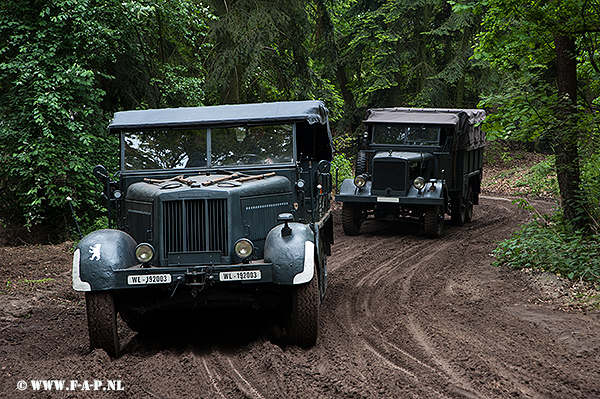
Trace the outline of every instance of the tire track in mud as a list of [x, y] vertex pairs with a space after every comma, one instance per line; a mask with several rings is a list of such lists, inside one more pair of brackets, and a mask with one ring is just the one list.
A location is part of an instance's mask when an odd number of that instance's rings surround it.
[[247, 375], [234, 364], [238, 355], [234, 354], [230, 355], [222, 353], [220, 350], [216, 349], [205, 355], [193, 354], [197, 363], [200, 363], [206, 372], [206, 376], [216, 395], [221, 398], [225, 399], [231, 397], [233, 393], [240, 394], [246, 398], [251, 399], [264, 399], [267, 397], [261, 393], [261, 388], [250, 381], [263, 382], [261, 378], [257, 378], [254, 372]]
[[[375, 267], [369, 268], [362, 267], [352, 278], [356, 281], [350, 285], [352, 301], [343, 304], [344, 321], [354, 337], [360, 337], [362, 347], [376, 356], [384, 366], [397, 370], [409, 378], [417, 380], [421, 383], [429, 381], [426, 385], [445, 386], [449, 395], [473, 398], [487, 396], [478, 392], [463, 376], [462, 370], [455, 370], [449, 359], [445, 359], [435, 350], [435, 346], [421, 326], [417, 317], [412, 315], [414, 300], [410, 298], [414, 294], [412, 286], [414, 276], [427, 274], [430, 265], [434, 262], [442, 265], [449, 247], [458, 247], [471, 240], [483, 229], [504, 229], [502, 220], [515, 210], [510, 210], [511, 205], [498, 205], [499, 209], [491, 218], [484, 214], [483, 219], [460, 228], [452, 228], [439, 240], [422, 240], [402, 237], [378, 238], [376, 234], [384, 229], [378, 228], [375, 235], [354, 237], [349, 237], [349, 242], [338, 252], [344, 252], [347, 247], [354, 247], [354, 251], [348, 251], [336, 261], [334, 267], [330, 268], [332, 282], [337, 280], [337, 272], [342, 263], [349, 263], [361, 246], [360, 239], [368, 241], [377, 240], [370, 248], [369, 253], [380, 257], [386, 248], [404, 246]], [[394, 337], [389, 338], [390, 332], [383, 333], [378, 324], [389, 318], [391, 309], [404, 312], [404, 326], [399, 327], [411, 337], [411, 341], [417, 345], [418, 350], [413, 346], [404, 349], [394, 343]], [[442, 392], [432, 390], [433, 397], [446, 397]], [[398, 286], [402, 286], [401, 290], [394, 290]]]

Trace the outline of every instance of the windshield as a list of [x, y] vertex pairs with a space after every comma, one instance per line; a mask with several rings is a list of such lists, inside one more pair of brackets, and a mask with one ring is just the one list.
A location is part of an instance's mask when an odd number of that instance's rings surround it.
[[243, 126], [209, 129], [162, 130], [129, 131], [123, 132], [124, 152], [124, 166], [126, 170], [164, 169], [174, 169], [202, 167], [256, 165], [267, 164], [289, 163], [293, 161], [293, 124], [284, 125], [254, 126]]
[[392, 125], [377, 125], [373, 127], [373, 143], [378, 144], [416, 145], [439, 145], [439, 139], [441, 128], [436, 126], [420, 125], [390, 124]]

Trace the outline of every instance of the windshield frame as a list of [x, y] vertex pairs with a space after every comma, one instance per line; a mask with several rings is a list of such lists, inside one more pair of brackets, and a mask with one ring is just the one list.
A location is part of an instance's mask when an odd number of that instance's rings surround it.
[[[296, 165], [298, 157], [297, 152], [297, 122], [287, 121], [280, 121], [273, 123], [251, 123], [219, 125], [204, 126], [200, 125], [196, 126], [189, 126], [177, 128], [170, 127], [156, 126], [149, 127], [142, 129], [121, 129], [119, 133], [120, 139], [120, 169], [122, 173], [158, 172], [165, 171], [179, 171], [217, 169], [234, 169], [284, 167], [291, 167]], [[127, 133], [158, 131], [182, 131], [202, 130], [206, 132], [206, 166], [177, 167], [175, 168], [140, 169], [126, 168], [126, 144], [125, 137]], [[235, 164], [225, 164], [213, 165], [213, 150], [212, 146], [213, 142], [212, 131], [217, 130], [239, 127], [249, 128], [256, 127], [281, 126], [287, 126], [291, 126], [291, 134], [290, 143], [292, 146], [291, 160], [286, 162]]]

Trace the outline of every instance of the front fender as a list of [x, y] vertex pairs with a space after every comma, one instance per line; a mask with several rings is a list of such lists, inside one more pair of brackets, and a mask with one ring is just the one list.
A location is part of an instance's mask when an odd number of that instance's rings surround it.
[[115, 275], [113, 271], [130, 267], [139, 263], [135, 258], [136, 241], [129, 235], [119, 230], [103, 229], [91, 233], [82, 239], [77, 246], [74, 254], [72, 275], [73, 287], [76, 291], [86, 291], [107, 290], [115, 287]]
[[293, 285], [307, 283], [312, 279], [315, 273], [315, 237], [313, 232], [309, 226], [301, 223], [292, 222], [288, 224], [292, 231], [290, 236], [282, 236], [282, 229], [284, 225], [279, 225], [273, 228], [266, 237], [264, 255], [265, 262], [272, 262], [273, 274], [273, 282], [277, 284], [288, 285]]

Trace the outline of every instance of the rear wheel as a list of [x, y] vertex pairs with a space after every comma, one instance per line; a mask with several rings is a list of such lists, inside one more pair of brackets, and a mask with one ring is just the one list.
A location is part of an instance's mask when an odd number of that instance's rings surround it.
[[459, 197], [451, 199], [451, 220], [455, 225], [459, 226], [463, 226], [466, 221], [466, 215], [467, 211], [466, 202], [463, 198]]
[[301, 347], [311, 347], [315, 345], [317, 340], [318, 332], [319, 304], [320, 306], [318, 279], [316, 272], [311, 281], [305, 284], [294, 286], [292, 288], [292, 297], [291, 320], [287, 332], [288, 339], [292, 344], [296, 344]]
[[468, 186], [468, 187], [465, 210], [465, 222], [469, 222], [472, 220], [473, 214], [474, 194], [473, 189], [471, 185]]
[[442, 206], [438, 205], [429, 207], [425, 212], [424, 219], [424, 228], [426, 236], [430, 238], [437, 238], [441, 236], [443, 232], [444, 226], [444, 212]]
[[119, 350], [119, 340], [117, 331], [116, 312], [115, 303], [112, 291], [98, 291], [96, 292], [86, 292], [86, 304], [90, 345], [91, 349], [101, 348], [106, 351], [109, 356], [116, 357]]
[[361, 219], [362, 213], [361, 209], [353, 205], [344, 202], [342, 210], [342, 226], [345, 234], [351, 236], [359, 234], [361, 223]]

